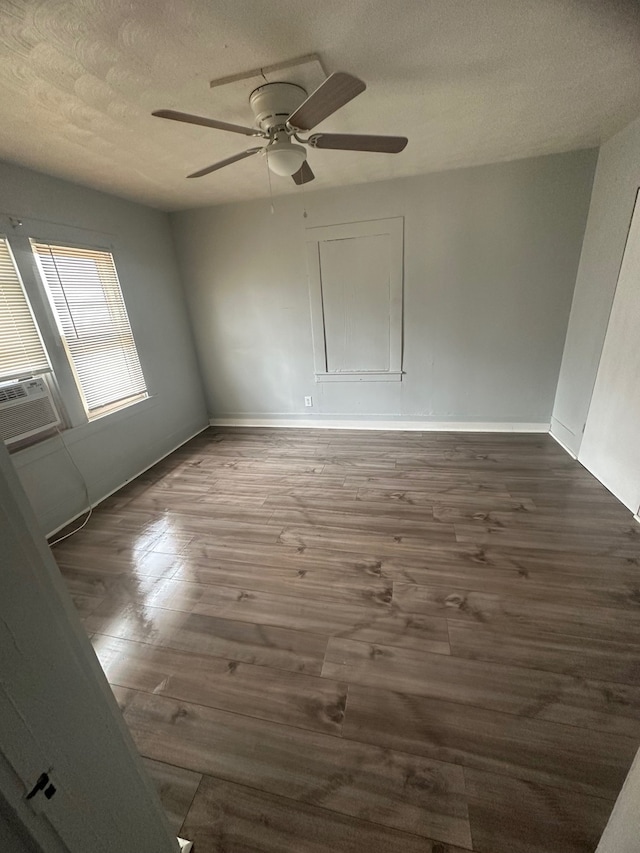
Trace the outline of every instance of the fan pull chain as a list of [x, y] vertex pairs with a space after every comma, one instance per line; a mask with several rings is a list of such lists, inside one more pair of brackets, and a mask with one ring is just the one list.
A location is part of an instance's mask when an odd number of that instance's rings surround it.
[[273, 198], [271, 178], [271, 171], [269, 167], [268, 160], [268, 151], [265, 154], [265, 160], [267, 167], [268, 180], [270, 200], [270, 211], [272, 215], [275, 213]]
[[303, 218], [307, 219], [308, 215], [306, 207], [305, 186], [303, 182], [301, 185], [302, 190], [303, 210]]

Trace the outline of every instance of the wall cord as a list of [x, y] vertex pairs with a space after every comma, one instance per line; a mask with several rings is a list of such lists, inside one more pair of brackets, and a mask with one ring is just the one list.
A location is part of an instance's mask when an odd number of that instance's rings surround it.
[[62, 536], [48, 543], [51, 547], [74, 535], [85, 527], [91, 518], [93, 510], [90, 499], [88, 486], [84, 476], [74, 459], [65, 441], [62, 433], [56, 425], [56, 431], [69, 458], [73, 466], [77, 472], [83, 484], [87, 506], [87, 515], [83, 522], [78, 527]]

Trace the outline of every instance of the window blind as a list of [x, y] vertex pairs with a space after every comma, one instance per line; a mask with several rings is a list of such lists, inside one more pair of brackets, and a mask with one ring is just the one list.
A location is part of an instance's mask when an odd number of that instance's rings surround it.
[[6, 238], [0, 236], [0, 381], [51, 371], [50, 364]]
[[134, 397], [146, 395], [145, 382], [111, 252], [48, 244], [32, 241], [32, 246], [56, 316], [89, 415]]

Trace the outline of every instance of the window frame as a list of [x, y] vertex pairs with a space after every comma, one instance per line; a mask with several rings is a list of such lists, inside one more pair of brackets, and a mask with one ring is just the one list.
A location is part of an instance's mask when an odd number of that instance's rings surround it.
[[[53, 373], [53, 368], [49, 354], [38, 323], [34, 308], [28, 293], [10, 241], [9, 235], [0, 230], [0, 240], [6, 244], [10, 263], [16, 274], [18, 285], [24, 296], [24, 300], [43, 354], [46, 364], [41, 364], [40, 367], [31, 365], [6, 375], [0, 372], [0, 383], [4, 384], [13, 381], [17, 381], [23, 377], [34, 375], [43, 376]], [[0, 298], [0, 307], [4, 303]], [[18, 329], [14, 319], [14, 327]], [[21, 339], [20, 331], [17, 338]], [[9, 317], [13, 316], [10, 310]]]
[[[65, 358], [74, 380], [76, 390], [81, 402], [87, 421], [92, 422], [142, 401], [150, 397], [146, 372], [143, 366], [134, 331], [117, 267], [115, 252], [112, 246], [92, 245], [66, 240], [44, 239], [30, 235], [28, 240], [40, 287], [43, 292], [55, 325], [57, 336], [64, 350]], [[53, 304], [53, 297], [46, 284], [44, 272], [41, 268], [33, 243], [40, 243], [64, 248], [106, 253], [110, 256], [113, 265], [120, 294], [143, 377], [145, 387], [144, 391], [113, 401], [93, 410], [89, 409], [84, 390], [78, 374], [73, 355], [68, 345], [61, 321]]]
[[[109, 419], [115, 421], [131, 413], [134, 407], [145, 406], [154, 398], [145, 366], [143, 354], [138, 347], [135, 327], [127, 303], [127, 296], [119, 274], [120, 289], [140, 361], [146, 386], [146, 396], [130, 398], [123, 404], [119, 403], [89, 416], [59, 326], [37, 264], [31, 241], [91, 250], [110, 252], [118, 273], [118, 251], [113, 243], [113, 235], [88, 229], [14, 215], [0, 214], [0, 231], [7, 238], [38, 328], [50, 361], [52, 371], [47, 375], [62, 421], [61, 429], [73, 430]], [[49, 436], [35, 436], [33, 443], [16, 450], [27, 450], [46, 441]]]

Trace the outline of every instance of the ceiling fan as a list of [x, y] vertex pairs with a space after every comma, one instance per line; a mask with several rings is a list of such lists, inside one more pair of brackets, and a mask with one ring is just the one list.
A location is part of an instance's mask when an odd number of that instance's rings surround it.
[[[158, 117], [266, 139], [268, 144], [250, 148], [187, 176], [191, 178], [202, 177], [233, 163], [259, 153], [266, 156], [269, 169], [277, 175], [291, 176], [298, 186], [312, 181], [315, 176], [306, 159], [307, 153], [304, 145], [314, 148], [371, 152], [398, 153], [404, 149], [408, 141], [406, 137], [351, 134], [315, 133], [305, 139], [300, 138], [299, 133], [309, 131], [366, 89], [365, 82], [345, 72], [332, 73], [310, 96], [302, 87], [295, 84], [282, 82], [267, 83], [252, 91], [249, 101], [255, 117], [256, 126], [252, 128], [170, 110], [158, 110], [151, 114]], [[300, 144], [293, 143], [292, 137]]]

